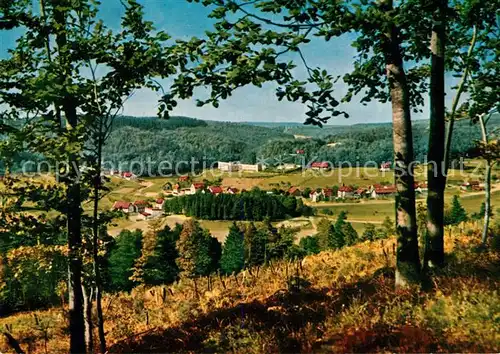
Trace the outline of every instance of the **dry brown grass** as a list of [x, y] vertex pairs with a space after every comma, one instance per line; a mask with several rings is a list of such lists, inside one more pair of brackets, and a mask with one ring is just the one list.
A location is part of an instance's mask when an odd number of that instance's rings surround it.
[[[183, 280], [170, 286], [134, 289], [131, 294], [108, 295], [104, 300], [107, 336], [111, 352], [240, 352], [251, 353], [274, 352], [472, 352], [500, 351], [500, 300], [497, 292], [500, 275], [500, 256], [495, 252], [477, 253], [473, 251], [479, 237], [472, 230], [472, 236], [455, 234], [446, 237], [447, 267], [434, 276], [425, 290], [416, 287], [401, 292], [394, 289], [394, 239], [364, 243], [335, 252], [323, 252], [315, 256], [308, 256], [301, 263], [280, 261], [263, 268], [244, 272], [235, 277], [212, 277], [210, 288], [208, 278], [198, 280], [199, 297], [194, 294], [193, 280]], [[33, 322], [33, 312], [19, 314], [0, 320], [0, 327], [11, 323], [13, 335], [21, 341], [23, 348], [27, 348], [28, 341], [35, 342], [30, 349], [34, 352], [44, 352], [44, 337], [30, 326]], [[47, 345], [49, 352], [66, 351], [68, 338], [62, 308], [35, 312], [50, 324]], [[6, 343], [0, 343], [0, 350], [7, 351]]]

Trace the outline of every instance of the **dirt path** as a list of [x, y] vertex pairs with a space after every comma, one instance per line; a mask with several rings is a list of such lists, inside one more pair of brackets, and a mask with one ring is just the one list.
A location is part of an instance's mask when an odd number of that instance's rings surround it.
[[[465, 192], [467, 193], [459, 196], [464, 199], [480, 195], [481, 196], [482, 196], [486, 193], [484, 191], [481, 191], [477, 192]], [[493, 184], [491, 187], [491, 194], [500, 191], [500, 183], [496, 183], [498, 184]]]
[[383, 221], [364, 220], [355, 219], [351, 219], [347, 218], [347, 221], [351, 223], [355, 223], [370, 224], [383, 224]]
[[369, 201], [362, 201], [357, 203], [351, 202], [318, 202], [316, 203], [308, 201], [304, 201], [304, 205], [305, 204], [312, 207], [322, 207], [343, 206], [357, 206], [367, 204], [373, 205], [374, 204], [393, 204], [395, 200], [371, 200]]
[[154, 183], [149, 181], [142, 181], [140, 182], [141, 188], [136, 191], [135, 194], [135, 195], [140, 196], [144, 196], [148, 197], [152, 195], [150, 194], [154, 194], [151, 196], [155, 196], [158, 194], [156, 193], [144, 193], [144, 190], [154, 185]]

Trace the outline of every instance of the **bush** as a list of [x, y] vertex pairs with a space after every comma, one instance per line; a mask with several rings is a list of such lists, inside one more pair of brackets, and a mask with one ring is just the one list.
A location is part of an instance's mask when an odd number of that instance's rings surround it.
[[299, 246], [304, 249], [307, 255], [308, 254], [316, 254], [320, 252], [320, 248], [319, 241], [317, 236], [309, 236], [302, 238], [299, 243]]

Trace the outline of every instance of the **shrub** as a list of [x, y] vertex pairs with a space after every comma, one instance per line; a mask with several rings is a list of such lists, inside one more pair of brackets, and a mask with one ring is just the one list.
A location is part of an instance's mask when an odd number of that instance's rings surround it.
[[309, 236], [302, 238], [299, 243], [299, 246], [303, 248], [307, 255], [308, 254], [316, 254], [320, 252], [320, 249], [319, 240], [317, 236]]

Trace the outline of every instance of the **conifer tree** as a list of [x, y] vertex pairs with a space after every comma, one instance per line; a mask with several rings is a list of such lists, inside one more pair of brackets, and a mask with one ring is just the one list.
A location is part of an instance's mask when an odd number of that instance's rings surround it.
[[366, 241], [371, 241], [375, 240], [377, 234], [375, 225], [371, 223], [369, 223], [365, 225], [365, 229], [363, 233], [361, 238], [363, 241], [368, 240]]
[[394, 235], [396, 232], [395, 226], [395, 222], [390, 218], [387, 216], [384, 220], [382, 224], [382, 228], [386, 234], [386, 238], [387, 237]]
[[319, 243], [319, 239], [315, 236], [309, 236], [302, 238], [299, 243], [299, 245], [306, 253], [307, 254], [315, 254], [319, 253], [321, 249]]
[[197, 291], [196, 286], [196, 277], [205, 276], [217, 270], [220, 261], [221, 249], [220, 243], [216, 239], [212, 237], [208, 231], [203, 229], [197, 221], [191, 219], [186, 221], [183, 225], [177, 245], [177, 250], [179, 255], [177, 259], [177, 264], [181, 271], [181, 274], [188, 278], [194, 279], [195, 285], [195, 291]]
[[134, 281], [129, 278], [133, 275], [133, 269], [136, 259], [140, 257], [142, 245], [142, 232], [139, 230], [131, 231], [127, 230], [123, 230], [116, 239], [116, 243], [111, 252], [109, 259], [109, 272], [112, 283], [111, 284], [111, 289], [115, 291], [130, 291], [134, 285]]
[[342, 230], [344, 235], [345, 245], [350, 246], [354, 245], [358, 242], [359, 238], [357, 231], [353, 228], [352, 224], [348, 222], [345, 222], [345, 223]]
[[452, 206], [446, 219], [447, 219], [447, 224], [454, 225], [456, 225], [462, 222], [467, 221], [468, 217], [467, 213], [461, 204], [458, 196], [456, 194], [453, 198], [452, 202]]
[[318, 231], [316, 235], [318, 242], [319, 247], [321, 250], [325, 250], [330, 248], [330, 244], [331, 236], [334, 232], [335, 231], [334, 227], [331, 222], [327, 219], [325, 218], [320, 221], [317, 226]]
[[225, 241], [222, 253], [221, 262], [221, 267], [222, 271], [226, 274], [237, 273], [242, 270], [245, 264], [245, 260], [244, 237], [243, 233], [234, 222], [229, 229], [229, 233]]
[[333, 229], [333, 233], [330, 234], [329, 244], [330, 248], [336, 249], [340, 249], [346, 245], [346, 235], [345, 237], [346, 220], [347, 216], [345, 211], [341, 211], [338, 216]]
[[258, 230], [253, 223], [246, 226], [244, 234], [245, 258], [245, 268], [250, 267], [262, 265], [266, 259], [266, 245], [267, 241], [266, 237], [266, 233], [261, 230]]

